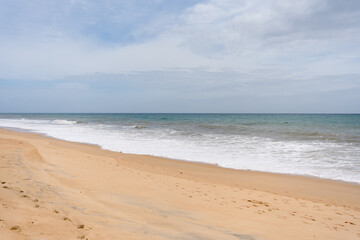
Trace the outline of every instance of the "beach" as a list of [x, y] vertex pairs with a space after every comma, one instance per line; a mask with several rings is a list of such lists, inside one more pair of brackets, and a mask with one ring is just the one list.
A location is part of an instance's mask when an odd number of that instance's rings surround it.
[[229, 169], [208, 164], [175, 160], [145, 155], [126, 154], [102, 149], [98, 146], [64, 141], [36, 134], [0, 129], [0, 239], [174, 239], [242, 239], [246, 240], [269, 239], [360, 239], [360, 185], [345, 182], [301, 176]]

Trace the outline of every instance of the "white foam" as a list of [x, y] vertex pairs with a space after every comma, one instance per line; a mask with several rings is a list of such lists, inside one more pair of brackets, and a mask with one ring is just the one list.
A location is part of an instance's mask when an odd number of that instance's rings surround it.
[[54, 121], [42, 120], [0, 119], [0, 126], [21, 128], [31, 130], [54, 137], [70, 141], [90, 143], [99, 145], [105, 149], [138, 154], [147, 154], [164, 157], [216, 164], [224, 167], [283, 173], [306, 175], [356, 182], [360, 183], [360, 168], [359, 163], [360, 149], [356, 146], [339, 143], [322, 141], [276, 141], [269, 138], [234, 135], [200, 134], [177, 134], [182, 132], [170, 129], [161, 129], [143, 128], [139, 131], [132, 126], [128, 128], [103, 124], [78, 124], [74, 121], [63, 120], [59, 119]]
[[51, 122], [52, 124], [67, 125], [72, 125], [77, 124], [77, 121], [73, 121], [60, 119], [56, 119], [58, 120], [55, 120]]

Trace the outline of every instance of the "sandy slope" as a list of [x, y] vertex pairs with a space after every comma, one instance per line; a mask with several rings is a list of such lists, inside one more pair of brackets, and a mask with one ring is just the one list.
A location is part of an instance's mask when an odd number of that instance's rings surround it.
[[246, 240], [267, 239], [360, 239], [360, 186], [332, 181], [293, 176], [226, 169], [208, 165], [177, 161], [147, 156], [125, 154], [102, 150], [98, 147], [84, 144], [66, 142], [28, 133], [19, 133], [0, 129], [0, 239], [179, 239], [199, 240], [204, 239], [242, 239]]

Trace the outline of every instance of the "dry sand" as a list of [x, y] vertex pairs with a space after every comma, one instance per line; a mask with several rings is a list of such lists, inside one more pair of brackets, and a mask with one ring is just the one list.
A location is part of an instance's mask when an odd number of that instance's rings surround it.
[[295, 239], [360, 239], [360, 185], [305, 177], [226, 169], [210, 165], [179, 161], [149, 156], [125, 154], [103, 150], [96, 146], [67, 142], [29, 133], [21, 133], [0, 129], [0, 240], [15, 239], [37, 240], [54, 239], [178, 239], [191, 240], [214, 239], [220, 240]]

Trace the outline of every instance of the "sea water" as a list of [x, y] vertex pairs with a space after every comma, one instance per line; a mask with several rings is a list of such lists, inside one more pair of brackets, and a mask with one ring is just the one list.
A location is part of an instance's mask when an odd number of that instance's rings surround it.
[[27, 130], [70, 141], [96, 144], [106, 149], [128, 153], [146, 154], [184, 160], [208, 163], [230, 168], [256, 170], [270, 172], [305, 175], [360, 183], [360, 114], [354, 114], [186, 114], [0, 114], [0, 127], [9, 127]]

